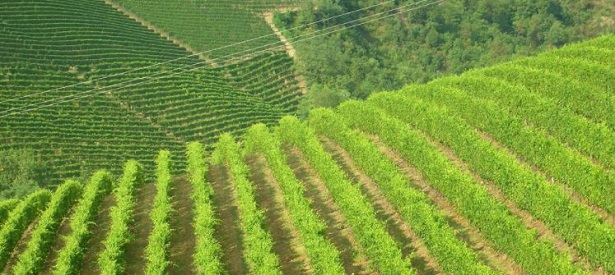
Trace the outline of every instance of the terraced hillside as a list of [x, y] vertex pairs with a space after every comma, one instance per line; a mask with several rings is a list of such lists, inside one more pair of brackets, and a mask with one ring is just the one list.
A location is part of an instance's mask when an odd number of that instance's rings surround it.
[[143, 21], [162, 30], [170, 36], [184, 42], [197, 51], [209, 57], [226, 59], [228, 55], [234, 55], [239, 52], [251, 53], [253, 48], [259, 48], [265, 45], [274, 44], [279, 41], [264, 19], [264, 13], [282, 9], [291, 8], [301, 1], [293, 0], [203, 0], [193, 1], [157, 1], [127, 0], [107, 0], [107, 2], [116, 4], [130, 13], [138, 15]]
[[[376, 94], [365, 101], [349, 101], [334, 109], [314, 109], [305, 123], [287, 115], [272, 129], [261, 123], [250, 127], [239, 142], [230, 134], [221, 135], [210, 156], [200, 142], [189, 143], [185, 156], [163, 149], [157, 157], [153, 183], [147, 183], [142, 165], [134, 161], [126, 162], [122, 176], [116, 180], [106, 171], [96, 172], [84, 187], [71, 180], [64, 183], [54, 193], [39, 191], [22, 200], [0, 202], [0, 269], [17, 274], [47, 273], [158, 274], [341, 274], [424, 274], [443, 273], [466, 274], [615, 274], [615, 121], [612, 116], [615, 102], [615, 50], [615, 36], [607, 36], [509, 63], [390, 92]], [[171, 166], [186, 161], [185, 174], [172, 172]]]
[[[209, 145], [222, 132], [241, 134], [246, 127], [257, 122], [272, 124], [284, 115], [294, 113], [301, 92], [292, 69], [292, 61], [283, 51], [263, 52], [226, 65], [210, 66], [193, 54], [172, 43], [101, 1], [47, 1], [1, 1], [0, 11], [0, 149], [17, 148], [31, 148], [44, 157], [57, 172], [50, 181], [58, 184], [62, 178], [91, 174], [95, 169], [106, 168], [119, 173], [117, 163], [136, 157], [150, 173], [153, 169], [155, 152], [164, 147], [177, 155], [182, 155], [185, 142], [199, 140]], [[182, 167], [184, 162], [180, 161], [177, 167]]]

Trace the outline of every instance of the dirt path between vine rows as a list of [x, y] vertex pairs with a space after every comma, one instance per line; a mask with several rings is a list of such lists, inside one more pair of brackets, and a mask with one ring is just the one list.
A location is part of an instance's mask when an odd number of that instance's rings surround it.
[[523, 268], [520, 266], [509, 256], [496, 250], [493, 245], [481, 234], [479, 229], [474, 226], [451, 204], [448, 201], [443, 194], [431, 186], [418, 169], [406, 162], [401, 155], [385, 145], [377, 136], [372, 135], [368, 136], [383, 154], [393, 161], [406, 175], [410, 180], [410, 184], [415, 188], [422, 191], [430, 200], [445, 216], [449, 225], [457, 230], [457, 236], [469, 245], [473, 250], [477, 252], [481, 259], [489, 265], [506, 274], [524, 274]]
[[[588, 259], [580, 255], [573, 247], [551, 231], [545, 223], [532, 217], [528, 211], [526, 215], [530, 216], [530, 219], [533, 219], [535, 224], [540, 224], [541, 227], [544, 227], [547, 232], [544, 236], [549, 240], [553, 239], [559, 251], [568, 251], [572, 257], [574, 262], [579, 264], [587, 270], [592, 271], [595, 273], [603, 274], [607, 273], [602, 266], [598, 266], [594, 269]], [[600, 217], [602, 221], [613, 226], [615, 223], [613, 216], [612, 216], [604, 210], [594, 205], [571, 188], [563, 184], [556, 181], [550, 181], [550, 183], [555, 184], [565, 192], [572, 201], [588, 207], [592, 212]], [[548, 178], [548, 174], [542, 172], [539, 168], [528, 163], [522, 158], [511, 151], [485, 132], [475, 129], [475, 131], [482, 139], [487, 141], [494, 147], [505, 152], [505, 153], [514, 158], [524, 167], [530, 169], [535, 173], [543, 175]], [[541, 233], [542, 229], [537, 232]], [[463, 169], [470, 169], [466, 167]]]
[[[291, 58], [295, 58], [296, 56], [296, 50], [294, 47], [276, 26], [273, 21], [274, 12], [270, 11], [263, 13], [263, 18], [283, 44], [287, 53]], [[298, 10], [296, 9], [281, 9], [278, 11], [282, 12], [286, 12], [294, 10]]]
[[[262, 15], [265, 21], [270, 27], [275, 34], [284, 45], [285, 50], [291, 58], [295, 59], [296, 55], [296, 49], [292, 44], [283, 34], [277, 27], [273, 21], [274, 12], [270, 11], [266, 12]], [[303, 94], [307, 94], [307, 83], [305, 79], [302, 75], [295, 74], [295, 77], [299, 86], [299, 87]], [[297, 10], [297, 8], [289, 8], [285, 9], [281, 9], [278, 11], [283, 12]]]
[[213, 201], [219, 221], [214, 231], [214, 236], [221, 246], [222, 250], [222, 254], [221, 261], [225, 267], [225, 270], [230, 274], [248, 274], [248, 269], [243, 257], [243, 236], [240, 227], [236, 197], [233, 192], [234, 188], [231, 184], [227, 174], [227, 168], [222, 165], [210, 166], [207, 176], [207, 181], [212, 184], [214, 191]]
[[402, 216], [380, 191], [378, 185], [356, 165], [349, 153], [333, 141], [321, 135], [319, 138], [323, 144], [326, 151], [330, 153], [334, 159], [350, 179], [354, 182], [360, 183], [362, 192], [369, 200], [376, 211], [378, 219], [385, 223], [388, 232], [401, 247], [404, 257], [411, 257], [412, 265], [420, 274], [440, 274], [444, 273], [431, 253], [423, 242], [407, 223], [403, 220]]
[[112, 191], [102, 202], [93, 224], [92, 224], [90, 229], [92, 232], [91, 236], [86, 246], [83, 261], [83, 265], [81, 271], [82, 275], [100, 274], [100, 271], [98, 263], [98, 255], [103, 251], [104, 247], [103, 241], [104, 241], [111, 225], [110, 209], [116, 205], [115, 195]]
[[51, 245], [51, 249], [49, 253], [46, 257], [45, 262], [41, 270], [41, 274], [50, 274], [58, 256], [58, 252], [64, 247], [65, 243], [64, 238], [69, 236], [72, 232], [72, 229], [70, 225], [70, 218], [73, 215], [75, 207], [79, 202], [78, 200], [73, 206], [73, 207], [62, 220], [60, 224], [54, 240]]
[[130, 231], [134, 234], [131, 240], [126, 246], [125, 255], [126, 259], [125, 274], [144, 274], [144, 270], [147, 263], [145, 252], [145, 250], [148, 244], [148, 238], [153, 226], [149, 215], [152, 208], [154, 199], [157, 192], [156, 184], [152, 183], [143, 184], [135, 193], [136, 203], [133, 212], [133, 221], [130, 226]]
[[199, 51], [193, 48], [188, 44], [176, 38], [172, 37], [169, 33], [162, 29], [155, 26], [122, 6], [121, 5], [110, 0], [104, 0], [104, 2], [133, 20], [150, 30], [156, 33], [180, 47], [184, 49], [194, 56], [196, 56], [201, 60], [213, 67], [217, 67], [218, 64], [208, 57], [204, 55]]
[[536, 230], [538, 239], [546, 240], [553, 243], [558, 252], [568, 254], [572, 257], [572, 261], [578, 264], [586, 270], [591, 271], [593, 270], [589, 261], [585, 258], [581, 256], [566, 242], [557, 235], [542, 221], [532, 216], [528, 211], [520, 209], [513, 201], [509, 200], [506, 196], [493, 182], [485, 180], [471, 170], [467, 164], [457, 156], [451, 148], [434, 140], [430, 137], [423, 134], [423, 137], [431, 144], [437, 147], [439, 151], [443, 153], [455, 166], [465, 173], [471, 176], [473, 180], [486, 188], [489, 194], [497, 200], [503, 203], [509, 210], [513, 214], [521, 219], [527, 228], [531, 228]]
[[365, 253], [365, 249], [360, 245], [341, 211], [335, 204], [332, 197], [321, 178], [305, 158], [302, 152], [297, 147], [288, 147], [284, 149], [289, 164], [295, 175], [306, 187], [306, 196], [312, 203], [312, 207], [321, 220], [327, 225], [326, 236], [339, 251], [342, 264], [347, 274], [371, 274], [376, 272], [370, 266], [369, 261]]
[[264, 229], [270, 232], [274, 241], [273, 246], [273, 252], [277, 254], [280, 260], [280, 269], [285, 274], [313, 274], [309, 262], [305, 248], [302, 244], [297, 231], [291, 220], [290, 215], [286, 209], [282, 192], [263, 156], [259, 154], [247, 156], [246, 163], [250, 169], [250, 180], [255, 184], [255, 194], [258, 207], [264, 212], [266, 222]]
[[171, 274], [194, 274], [193, 256], [195, 249], [195, 231], [192, 223], [194, 218], [193, 202], [191, 197], [192, 191], [192, 186], [186, 177], [173, 179], [173, 184], [171, 190], [171, 200], [173, 211], [171, 214], [169, 223], [172, 231], [170, 236], [169, 257], [170, 263], [168, 272]]
[[17, 262], [19, 255], [27, 249], [27, 244], [31, 238], [31, 234], [33, 230], [34, 230], [40, 219], [40, 213], [39, 216], [34, 219], [22, 233], [20, 238], [13, 249], [9, 258], [9, 259], [4, 267], [2, 274], [9, 274], [10, 271]]
[[[615, 227], [615, 217], [602, 208], [596, 205], [577, 192], [571, 187], [552, 178], [550, 174], [536, 166], [529, 163], [523, 158], [510, 150], [498, 141], [485, 132], [475, 129], [480, 138], [490, 143], [494, 147], [513, 157], [524, 167], [531, 170], [538, 175], [543, 175], [548, 182], [556, 185], [561, 188], [571, 200], [588, 207], [597, 215], [601, 218], [602, 221], [614, 227]], [[574, 151], [576, 149], [568, 148]], [[578, 153], [582, 155], [584, 154]]]

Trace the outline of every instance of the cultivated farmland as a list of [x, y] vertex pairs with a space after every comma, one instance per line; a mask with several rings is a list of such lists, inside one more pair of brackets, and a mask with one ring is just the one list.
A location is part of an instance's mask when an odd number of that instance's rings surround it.
[[[19, 201], [0, 202], [0, 269], [22, 275], [34, 270], [44, 273], [161, 274], [427, 274], [440, 273], [463, 274], [615, 274], [615, 118], [615, 79], [613, 75], [615, 36], [611, 35], [508, 63], [389, 92], [378, 93], [363, 101], [348, 101], [334, 109], [313, 109], [307, 122], [287, 115], [274, 125], [255, 124], [242, 134], [220, 134], [210, 153], [201, 142], [190, 142], [185, 150], [155, 150], [149, 154], [158, 169], [148, 175], [137, 161], [127, 161], [115, 177], [104, 171], [96, 172], [83, 188], [69, 179], [53, 193], [41, 190]], [[188, 163], [178, 172], [170, 168], [180, 163]]]
[[[301, 92], [290, 57], [282, 50], [253, 53], [231, 62], [217, 62], [215, 67], [128, 17], [102, 1], [79, 0], [70, 2], [54, 0], [50, 1], [1, 1], [0, 6], [0, 117], [0, 146], [1, 150], [28, 148], [43, 156], [55, 172], [48, 181], [56, 185], [68, 177], [86, 177], [97, 169], [106, 168], [117, 174], [122, 169], [117, 164], [134, 157], [143, 164], [148, 178], [153, 171], [156, 152], [161, 149], [167, 149], [175, 155], [183, 155], [185, 142], [198, 140], [210, 146], [221, 132], [229, 132], [239, 135], [251, 124], [260, 122], [271, 125], [283, 116], [295, 113]], [[179, 159], [175, 168], [182, 168], [185, 162]]]
[[177, 0], [171, 1], [113, 0], [106, 0], [110, 2], [115, 2], [133, 14], [137, 14], [145, 21], [163, 30], [173, 37], [185, 42], [199, 52], [206, 51], [205, 55], [209, 57], [226, 59], [243, 52], [250, 53], [254, 48], [265, 49], [261, 46], [280, 42], [263, 18], [265, 12], [292, 8], [302, 1], [292, 0], [209, 0], [185, 1]]

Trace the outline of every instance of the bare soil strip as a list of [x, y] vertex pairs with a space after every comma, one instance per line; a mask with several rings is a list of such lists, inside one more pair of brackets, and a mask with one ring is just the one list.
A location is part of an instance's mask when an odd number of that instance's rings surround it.
[[10, 274], [10, 271], [17, 262], [18, 256], [27, 249], [27, 244], [31, 238], [31, 232], [34, 230], [40, 219], [40, 215], [30, 223], [26, 229], [22, 234], [20, 239], [15, 246], [8, 261], [3, 270], [2, 274]]
[[574, 263], [577, 263], [586, 270], [591, 271], [592, 269], [590, 262], [586, 259], [578, 254], [572, 247], [558, 236], [542, 221], [533, 217], [529, 212], [518, 208], [514, 202], [506, 198], [506, 197], [502, 191], [490, 181], [485, 180], [469, 169], [468, 165], [456, 156], [452, 149], [436, 141], [425, 135], [423, 135], [431, 144], [435, 146], [453, 163], [460, 169], [473, 178], [475, 182], [482, 184], [488, 190], [489, 194], [506, 205], [510, 212], [522, 219], [526, 227], [535, 229], [538, 234], [538, 238], [547, 240], [553, 242], [557, 250], [561, 252], [568, 252], [571, 256]]
[[262, 155], [252, 155], [247, 158], [247, 163], [250, 168], [250, 179], [255, 185], [256, 199], [259, 209], [264, 210], [266, 221], [265, 229], [271, 233], [274, 241], [273, 250], [278, 256], [280, 260], [280, 268], [284, 274], [314, 274], [311, 270], [305, 247], [301, 244], [301, 240], [297, 231], [292, 222], [285, 205], [281, 190], [265, 160]]
[[[266, 22], [271, 28], [276, 35], [284, 45], [285, 49], [287, 53], [291, 58], [295, 58], [296, 56], [296, 51], [294, 47], [282, 33], [277, 27], [274, 23], [273, 20], [274, 13], [270, 11], [263, 13], [263, 17]], [[279, 11], [284, 12], [288, 11], [293, 9], [282, 9]]]
[[125, 15], [134, 20], [143, 26], [156, 33], [180, 47], [184, 49], [208, 64], [213, 67], [219, 66], [218, 64], [189, 45], [173, 37], [167, 32], [162, 29], [157, 27], [143, 19], [126, 9], [120, 5], [110, 0], [104, 0], [104, 2]]
[[52, 244], [51, 249], [45, 260], [41, 274], [50, 274], [55, 263], [58, 255], [59, 250], [63, 248], [65, 243], [64, 238], [68, 236], [72, 233], [72, 229], [70, 225], [70, 217], [72, 217], [74, 208], [63, 218], [61, 222], [53, 243]]
[[[270, 11], [263, 13], [263, 18], [273, 31], [283, 43], [287, 53], [291, 58], [295, 59], [296, 55], [296, 50], [292, 44], [282, 33], [273, 22], [273, 12]], [[305, 79], [302, 75], [297, 74], [295, 77], [303, 94], [307, 94], [307, 83]], [[297, 10], [297, 8], [291, 8], [293, 9], [286, 8], [288, 9], [281, 9], [278, 11], [285, 12], [292, 10]]]
[[296, 148], [285, 148], [285, 152], [288, 157], [288, 162], [296, 176], [306, 187], [306, 191], [305, 195], [312, 201], [312, 206], [317, 214], [327, 225], [326, 236], [340, 252], [341, 261], [347, 274], [372, 274], [376, 272], [369, 266], [369, 262], [365, 254], [364, 249], [357, 241], [347, 222], [339, 209], [335, 204], [328, 190], [322, 180], [306, 160], [301, 152]]
[[[588, 207], [606, 223], [614, 227], [615, 227], [615, 217], [603, 209], [597, 206], [579, 194], [573, 189], [564, 184], [553, 179], [550, 174], [533, 165], [530, 164], [521, 157], [511, 151], [486, 133], [475, 129], [475, 132], [483, 139], [487, 141], [496, 148], [503, 151], [507, 154], [514, 157], [521, 165], [532, 170], [532, 171], [545, 177], [550, 183], [555, 184], [563, 189], [564, 192], [573, 200]], [[602, 166], [603, 169], [606, 169]]]
[[131, 231], [134, 235], [130, 242], [126, 245], [126, 265], [125, 270], [126, 274], [144, 274], [144, 271], [147, 261], [145, 257], [145, 249], [148, 243], [148, 238], [153, 226], [149, 215], [152, 208], [154, 198], [157, 192], [156, 185], [152, 183], [148, 183], [141, 186], [136, 193], [136, 203], [133, 215], [133, 221], [131, 225]]
[[410, 183], [416, 188], [424, 192], [427, 196], [445, 215], [450, 225], [454, 228], [458, 230], [458, 237], [467, 243], [473, 250], [478, 252], [484, 262], [506, 274], [524, 274], [523, 268], [518, 265], [515, 261], [505, 254], [496, 250], [491, 243], [482, 236], [479, 229], [474, 226], [449, 203], [444, 196], [438, 191], [430, 186], [428, 182], [417, 169], [406, 162], [401, 155], [385, 145], [377, 136], [370, 135], [370, 137], [375, 143], [380, 151], [386, 155], [411, 179]]
[[85, 253], [81, 273], [83, 275], [100, 274], [100, 271], [98, 263], [98, 255], [104, 248], [103, 242], [111, 225], [110, 210], [116, 203], [114, 192], [110, 194], [107, 195], [103, 201], [97, 214], [94, 224], [90, 225], [90, 229], [92, 233], [85, 249]]
[[234, 189], [228, 177], [227, 170], [224, 166], [218, 165], [210, 167], [207, 175], [207, 179], [212, 185], [214, 189], [213, 201], [218, 214], [219, 222], [215, 229], [214, 236], [221, 245], [223, 253], [221, 260], [229, 274], [248, 274], [248, 269], [243, 257], [243, 238], [239, 223], [237, 206], [236, 201], [236, 196], [234, 196]]
[[195, 250], [195, 235], [194, 228], [192, 224], [194, 216], [193, 209], [193, 202], [191, 198], [192, 191], [192, 187], [187, 178], [182, 177], [180, 178], [174, 178], [171, 190], [171, 201], [174, 210], [171, 215], [169, 223], [172, 231], [170, 236], [169, 259], [171, 263], [168, 270], [169, 274], [195, 274], [193, 262], [193, 254]]
[[353, 182], [360, 183], [363, 193], [367, 195], [377, 212], [378, 218], [386, 223], [389, 234], [394, 237], [397, 243], [401, 245], [404, 257], [408, 257], [412, 255], [412, 264], [414, 268], [418, 270], [420, 274], [443, 274], [442, 270], [428, 249], [418, 236], [404, 220], [396, 209], [380, 191], [378, 185], [355, 164], [348, 152], [333, 141], [323, 136], [319, 136], [325, 148], [331, 155]]

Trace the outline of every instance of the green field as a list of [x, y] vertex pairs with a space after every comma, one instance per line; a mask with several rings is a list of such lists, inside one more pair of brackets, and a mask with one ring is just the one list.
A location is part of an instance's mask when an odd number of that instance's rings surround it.
[[295, 6], [300, 1], [294, 0], [230, 0], [165, 1], [117, 0], [116, 2], [129, 11], [138, 15], [147, 22], [167, 32], [172, 36], [188, 44], [197, 51], [204, 52], [207, 57], [226, 59], [227, 55], [248, 54], [252, 53], [254, 48], [259, 48], [265, 45], [274, 44], [279, 41], [270, 28], [262, 18], [264, 13]]
[[[405, 1], [316, 1], [311, 4], [293, 0], [228, 0], [154, 1], [120, 0], [29, 1], [3, 0], [0, 9], [0, 274], [615, 274], [615, 35], [611, 34], [527, 57], [505, 56], [506, 44], [527, 53], [565, 44], [575, 33], [584, 38], [614, 28], [612, 18], [603, 14], [613, 8], [608, 2], [535, 1], [525, 9], [523, 1], [476, 2], [479, 9], [455, 27], [456, 7], [473, 8], [460, 2], [433, 3], [404, 16], [411, 8]], [[295, 49], [267, 46], [283, 44], [264, 17], [272, 12], [294, 10], [271, 20], [295, 24], [312, 23], [323, 16], [377, 3], [388, 5], [360, 12], [369, 15], [384, 10], [388, 20], [350, 30], [338, 25], [340, 41], [323, 36]], [[466, 49], [456, 53], [471, 64], [482, 44], [472, 42], [477, 37], [501, 48], [488, 64], [512, 60], [480, 69], [463, 68], [463, 73], [384, 92], [371, 88], [368, 68], [394, 87], [393, 79], [412, 79], [416, 83], [441, 73], [427, 53], [438, 49]], [[300, 67], [312, 64], [331, 83], [307, 87]], [[433, 47], [414, 50], [401, 37], [426, 39]], [[338, 89], [351, 75], [362, 82], [350, 94]], [[377, 56], [396, 47], [405, 47], [391, 64]], [[311, 27], [283, 31], [287, 36], [334, 23], [325, 20]], [[334, 108], [308, 108], [320, 101], [344, 101]], [[500, 31], [486, 25], [495, 19], [506, 35], [483, 37], [482, 31], [494, 34]], [[25, 184], [4, 190], [10, 177]], [[26, 177], [30, 173], [43, 178], [37, 183]], [[326, 55], [338, 51], [350, 60]], [[385, 10], [403, 4], [407, 11]], [[458, 30], [465, 40], [453, 43]], [[48, 187], [28, 191], [36, 184]], [[419, 22], [437, 20], [435, 26]], [[504, 12], [480, 14], [480, 10]], [[533, 42], [547, 40], [544, 47]]]
[[[97, 172], [82, 186], [69, 179], [53, 193], [41, 190], [19, 201], [0, 202], [0, 267], [4, 272], [58, 274], [96, 273], [107, 274], [426, 274], [615, 274], [615, 77], [615, 36], [609, 35], [531, 57], [436, 80], [423, 85], [409, 85], [398, 91], [376, 93], [364, 101], [347, 101], [335, 109], [313, 109], [305, 122], [287, 115], [274, 125], [254, 124], [246, 132], [221, 134], [209, 152], [203, 142], [181, 144], [166, 136], [175, 147], [161, 151], [151, 146], [132, 153], [135, 158], [155, 162], [156, 170], [146, 171], [136, 160], [114, 165], [124, 173]], [[191, 121], [182, 119], [199, 114], [188, 111], [172, 115], [160, 114], [160, 125], [173, 129]], [[199, 134], [192, 126], [174, 130], [187, 136]], [[128, 93], [117, 97], [128, 102], [139, 102]], [[265, 106], [283, 108], [260, 97]], [[177, 172], [170, 168], [180, 163], [187, 164]], [[242, 69], [228, 65], [228, 72]], [[219, 85], [236, 85], [222, 80]]]
[[[68, 177], [88, 177], [95, 169], [105, 168], [117, 173], [122, 170], [116, 164], [135, 158], [143, 164], [146, 171], [153, 172], [156, 151], [164, 148], [178, 155], [183, 154], [185, 142], [200, 141], [210, 146], [223, 131], [241, 134], [246, 127], [258, 122], [271, 125], [284, 115], [294, 114], [301, 93], [292, 65], [292, 60], [283, 51], [270, 51], [214, 68], [198, 59], [194, 55], [153, 32], [101, 1], [77, 0], [69, 3], [64, 1], [1, 1], [0, 6], [0, 117], [0, 149], [31, 149], [48, 161], [50, 170], [54, 171], [48, 180], [53, 185]], [[178, 161], [176, 168], [183, 168], [184, 162]]]

